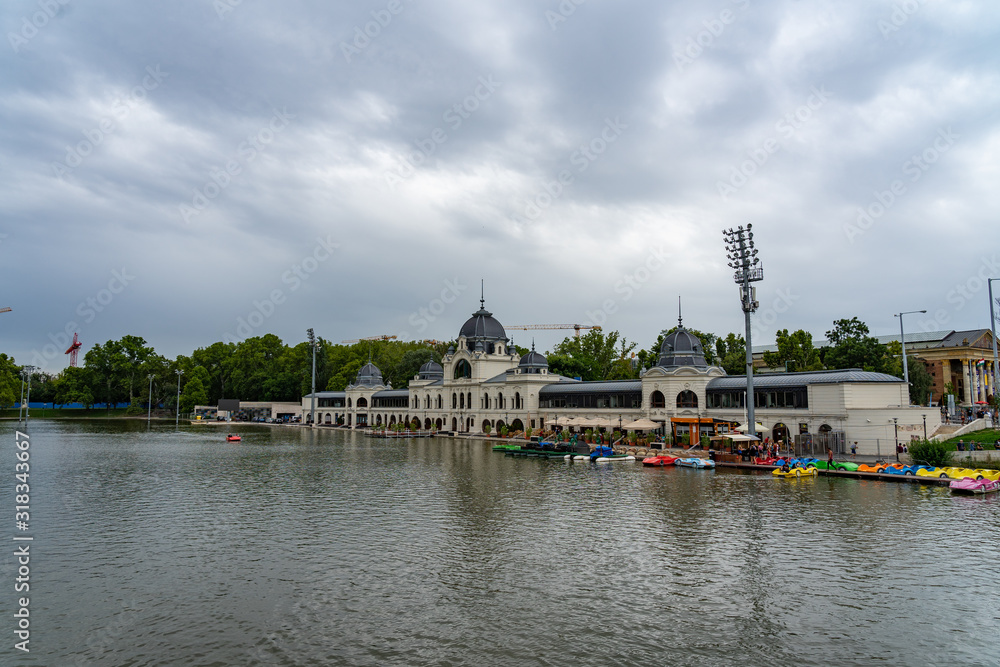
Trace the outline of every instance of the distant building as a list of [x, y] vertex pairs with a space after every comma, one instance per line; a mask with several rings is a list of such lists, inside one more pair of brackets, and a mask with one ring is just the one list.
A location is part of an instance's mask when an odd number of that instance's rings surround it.
[[[937, 406], [941, 404], [947, 383], [953, 385], [957, 404], [968, 407], [978, 402], [985, 402], [991, 392], [989, 384], [992, 376], [993, 344], [992, 332], [988, 329], [960, 331], [953, 330], [905, 333], [907, 356], [922, 360], [932, 378], [931, 399]], [[754, 369], [766, 369], [763, 359], [764, 351], [777, 352], [777, 345], [753, 346]], [[899, 335], [886, 335], [875, 337], [883, 345], [901, 340]], [[816, 348], [825, 346], [828, 341], [821, 340], [813, 342]]]
[[[587, 418], [609, 430], [643, 417], [660, 425], [660, 432], [678, 441], [698, 442], [701, 436], [723, 433], [746, 421], [745, 405], [746, 377], [728, 376], [722, 368], [707, 363], [700, 340], [679, 322], [679, 328], [664, 338], [657, 363], [633, 380], [584, 382], [550, 373], [545, 356], [533, 350], [519, 357], [501, 325], [482, 305], [460, 328], [456, 346], [448, 350], [440, 364], [431, 361], [423, 365], [404, 390], [386, 386], [376, 365], [366, 364], [345, 391], [319, 392], [302, 397], [302, 421], [307, 421], [315, 398], [317, 423], [355, 428], [405, 423], [415, 428], [461, 433], [496, 432], [505, 425], [512, 430], [545, 429], [569, 418]], [[906, 385], [900, 378], [854, 369], [800, 373], [755, 374], [754, 395], [756, 417], [765, 427], [760, 436], [799, 444], [823, 452], [828, 445], [841, 454], [856, 440], [860, 451], [890, 453], [897, 436], [903, 442], [926, 432], [931, 435], [940, 423], [939, 411], [909, 406]]]

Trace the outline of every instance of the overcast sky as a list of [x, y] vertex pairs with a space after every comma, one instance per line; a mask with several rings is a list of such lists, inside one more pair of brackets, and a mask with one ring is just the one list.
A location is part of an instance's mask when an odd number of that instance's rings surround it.
[[[0, 351], [53, 371], [65, 367], [66, 332], [78, 331], [84, 346], [138, 334], [169, 358], [221, 340], [273, 333], [294, 345], [310, 327], [331, 342], [387, 334], [413, 339], [451, 339], [478, 305], [484, 279], [486, 305], [503, 324], [599, 324], [647, 347], [677, 320], [677, 298], [683, 297], [684, 325], [722, 335], [743, 330], [743, 318], [721, 230], [752, 223], [765, 278], [758, 286], [753, 343], [771, 343], [778, 328], [805, 329], [820, 339], [836, 319], [858, 316], [878, 335], [899, 332], [897, 312], [927, 309], [904, 317], [907, 331], [989, 327], [986, 277], [1000, 277], [1000, 3], [952, 0], [847, 2], [731, 0], [699, 2], [565, 0], [441, 1], [182, 0], [153, 3], [11, 0], [0, 7], [5, 43], [0, 50], [0, 242], [4, 289]], [[507, 331], [517, 343], [547, 350], [572, 331]]]

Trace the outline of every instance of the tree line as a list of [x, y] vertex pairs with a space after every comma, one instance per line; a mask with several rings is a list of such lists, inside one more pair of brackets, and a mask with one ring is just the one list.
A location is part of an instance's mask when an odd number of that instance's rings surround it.
[[[308, 341], [287, 345], [277, 335], [267, 334], [234, 343], [217, 342], [171, 360], [161, 355], [140, 336], [130, 335], [93, 346], [83, 357], [83, 365], [54, 374], [37, 371], [32, 374], [31, 399], [56, 404], [128, 404], [133, 412], [145, 412], [151, 393], [153, 405], [176, 409], [179, 386], [181, 411], [190, 412], [194, 405], [215, 405], [220, 398], [237, 398], [244, 401], [298, 402], [311, 391], [313, 358]], [[856, 368], [903, 377], [900, 342], [884, 345], [871, 335], [867, 325], [855, 318], [836, 320], [826, 333], [828, 345], [815, 347], [810, 333], [800, 330], [790, 333], [786, 328], [776, 333], [776, 351], [764, 352], [763, 361], [768, 368], [795, 371]], [[427, 360], [441, 362], [450, 342], [361, 341], [350, 345], [332, 343], [320, 337], [316, 342], [316, 390], [344, 390], [365, 363], [372, 361], [381, 371], [386, 384], [403, 389]], [[616, 331], [591, 330], [581, 337], [567, 337], [546, 354], [551, 373], [588, 380], [614, 380], [638, 378], [642, 370], [656, 365], [664, 338], [678, 329], [663, 329], [649, 349], [639, 349]], [[737, 376], [746, 373], [744, 336], [732, 333], [722, 337], [688, 328], [701, 342], [707, 362]], [[20, 399], [22, 367], [5, 354], [0, 354], [0, 406], [12, 406]], [[908, 357], [911, 401], [926, 404], [932, 380], [921, 360]], [[528, 349], [517, 347], [522, 356]]]

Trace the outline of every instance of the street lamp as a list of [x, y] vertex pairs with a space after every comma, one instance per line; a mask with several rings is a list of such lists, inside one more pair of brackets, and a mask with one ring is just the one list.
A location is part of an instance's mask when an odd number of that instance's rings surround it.
[[152, 384], [154, 375], [149, 373], [148, 378], [150, 382], [149, 387], [149, 397], [147, 419], [147, 429], [151, 428], [150, 427], [151, 413], [151, 400]]
[[898, 418], [893, 418], [894, 428], [895, 434], [896, 456], [898, 462], [900, 461], [899, 457], [899, 453], [900, 449], [898, 438]]
[[23, 404], [24, 408], [24, 419], [25, 427], [27, 427], [29, 419], [30, 399], [31, 378], [32, 374], [36, 367], [28, 365], [24, 367], [23, 371], [27, 371], [27, 390], [26, 397]]
[[311, 414], [310, 418], [311, 422], [310, 428], [316, 427], [315, 419], [316, 397], [316, 340], [313, 328], [307, 329], [307, 336], [312, 352], [312, 373], [311, 396]]
[[728, 264], [734, 271], [734, 281], [739, 285], [741, 304], [745, 317], [746, 372], [747, 384], [748, 435], [755, 436], [754, 392], [753, 387], [753, 367], [750, 314], [758, 309], [759, 303], [756, 299], [756, 288], [751, 288], [750, 283], [763, 280], [763, 274], [754, 244], [751, 223], [745, 228], [741, 225], [736, 229], [723, 230], [727, 252]]
[[923, 429], [924, 439], [926, 442], [927, 438], [926, 415], [927, 414], [922, 414], [923, 424]]
[[180, 398], [180, 383], [183, 372], [181, 369], [176, 369], [175, 371], [177, 375], [177, 403], [176, 407], [175, 428], [179, 427], [179, 420]]
[[907, 390], [907, 405], [911, 404], [909, 393], [908, 367], [907, 362], [905, 344], [905, 336], [903, 328], [903, 315], [917, 313], [926, 313], [926, 310], [913, 311], [906, 311], [893, 315], [899, 318], [900, 322], [902, 356], [902, 360], [904, 375], [904, 380]]

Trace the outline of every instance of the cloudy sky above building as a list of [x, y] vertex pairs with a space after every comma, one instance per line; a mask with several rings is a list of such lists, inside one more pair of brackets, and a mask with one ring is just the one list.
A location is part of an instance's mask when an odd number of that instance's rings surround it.
[[[897, 312], [927, 309], [905, 317], [907, 331], [989, 327], [986, 277], [1000, 277], [997, 215], [1000, 205], [1000, 5], [990, 2], [894, 0], [869, 2], [722, 0], [712, 2], [507, 0], [502, 2], [183, 0], [167, 3], [12, 0], [0, 9], [6, 44], [0, 50], [0, 251], [3, 255], [2, 350], [22, 362], [62, 369], [67, 332], [78, 331], [85, 346], [137, 334], [170, 358], [217, 341], [273, 333], [294, 345], [310, 326], [330, 341], [389, 334], [404, 338], [451, 339], [479, 304], [481, 279], [488, 307], [503, 324], [599, 324], [647, 347], [677, 320], [677, 297], [683, 296], [685, 325], [722, 335], [743, 330], [743, 318], [721, 231], [751, 223], [764, 269], [753, 342], [772, 343], [776, 329], [806, 329], [819, 339], [837, 318], [860, 317], [878, 334], [898, 332]], [[549, 349], [572, 330], [509, 331], [518, 344]]]

